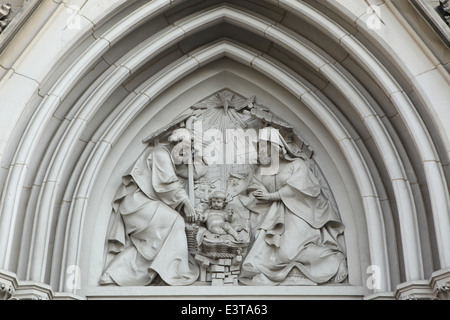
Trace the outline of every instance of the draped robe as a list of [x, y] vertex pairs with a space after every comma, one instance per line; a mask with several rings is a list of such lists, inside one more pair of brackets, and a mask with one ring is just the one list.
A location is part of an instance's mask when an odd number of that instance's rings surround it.
[[[255, 238], [254, 242], [242, 264], [240, 281], [247, 285], [282, 285], [288, 283], [288, 277], [293, 270], [297, 268], [307, 279], [319, 284], [330, 281], [337, 273], [342, 262], [346, 266], [345, 256], [338, 243], [337, 237], [343, 233], [344, 228], [321, 191], [321, 186], [303, 159], [298, 158], [291, 161], [280, 159], [279, 170], [276, 175], [262, 175], [259, 168], [247, 190], [247, 195], [241, 197], [241, 201], [250, 211], [252, 215], [252, 228]], [[259, 189], [270, 193], [279, 192], [281, 200], [272, 202], [257, 200], [251, 193]]]
[[170, 152], [162, 146], [148, 148], [123, 178], [123, 183], [116, 195], [113, 206], [115, 217], [109, 239], [110, 252], [116, 254], [105, 271], [119, 286], [137, 286], [150, 284], [158, 273], [164, 282], [170, 285], [189, 285], [196, 281], [199, 275], [198, 267], [188, 254], [188, 248], [183, 217], [179, 214], [184, 204], [189, 198], [178, 178], [176, 172]]

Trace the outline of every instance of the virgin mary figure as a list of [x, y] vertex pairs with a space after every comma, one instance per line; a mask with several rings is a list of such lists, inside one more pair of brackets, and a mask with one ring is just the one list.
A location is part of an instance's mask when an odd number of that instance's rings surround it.
[[272, 150], [271, 158], [276, 159], [276, 167], [269, 171], [266, 166], [274, 164], [261, 165], [257, 170], [241, 201], [247, 209], [251, 211], [253, 226], [254, 242], [242, 264], [240, 282], [246, 285], [296, 285], [305, 283], [304, 279], [315, 284], [322, 284], [330, 282], [338, 283], [344, 281], [347, 276], [346, 258], [342, 249], [339, 244], [338, 237], [344, 232], [344, 227], [321, 190], [321, 185], [311, 170], [307, 162], [294, 152], [276, 128], [266, 128], [267, 137], [260, 137], [259, 144], [260, 152], [263, 143], [267, 143], [267, 149]]

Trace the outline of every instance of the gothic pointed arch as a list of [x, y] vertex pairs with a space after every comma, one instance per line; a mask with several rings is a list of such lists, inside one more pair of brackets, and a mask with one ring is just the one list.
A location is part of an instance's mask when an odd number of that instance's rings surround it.
[[[177, 116], [192, 112], [210, 121], [205, 129], [248, 129], [243, 122], [259, 121], [269, 127], [281, 128], [283, 139], [289, 137], [306, 159], [345, 229], [345, 255], [349, 274], [337, 291], [330, 285], [298, 285], [292, 292], [273, 287], [271, 293], [275, 297], [315, 296], [359, 298], [376, 297], [404, 298], [447, 297], [450, 261], [450, 198], [448, 189], [450, 145], [448, 103], [448, 50], [445, 40], [444, 20], [430, 22], [429, 1], [415, 0], [402, 5], [393, 0], [353, 3], [342, 1], [238, 0], [192, 0], [108, 1], [38, 1], [34, 4], [13, 5], [9, 22], [0, 35], [0, 94], [3, 98], [0, 141], [0, 269], [5, 271], [0, 281], [10, 286], [15, 295], [20, 296], [31, 282], [43, 285], [34, 291], [41, 297], [54, 298], [56, 294], [86, 298], [133, 296], [152, 297], [162, 293], [151, 286], [144, 286], [135, 292], [131, 288], [100, 286], [99, 281], [104, 271], [108, 234], [111, 227], [111, 208], [123, 177], [148, 146], [147, 138], [163, 134], [174, 124], [184, 123]], [[189, 285], [179, 292], [168, 286], [163, 289], [165, 295], [220, 296], [218, 288], [207, 289], [200, 294]], [[218, 169], [217, 179], [223, 179], [221, 189], [232, 171]], [[232, 298], [248, 291], [240, 285], [229, 294]], [[236, 169], [235, 178], [244, 176]]]

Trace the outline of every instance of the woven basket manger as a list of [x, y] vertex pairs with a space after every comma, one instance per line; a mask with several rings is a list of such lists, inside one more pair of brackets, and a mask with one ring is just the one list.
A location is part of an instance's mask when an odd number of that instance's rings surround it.
[[249, 243], [222, 243], [215, 241], [210, 240], [205, 238], [202, 243], [202, 247], [201, 254], [213, 258], [233, 258], [237, 256], [246, 256], [247, 250]]

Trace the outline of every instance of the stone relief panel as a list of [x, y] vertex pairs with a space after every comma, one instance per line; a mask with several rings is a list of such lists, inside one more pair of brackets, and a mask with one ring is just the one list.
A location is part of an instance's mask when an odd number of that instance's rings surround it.
[[148, 147], [124, 175], [112, 205], [112, 212], [106, 250], [108, 254], [99, 284], [104, 286], [191, 285], [217, 286], [300, 285], [321, 285], [346, 282], [348, 274], [344, 240], [344, 228], [331, 193], [320, 170], [315, 164], [312, 151], [288, 123], [274, 114], [267, 107], [257, 104], [255, 96], [247, 99], [227, 90], [223, 90], [196, 104], [170, 124], [154, 133], [143, 141]]

